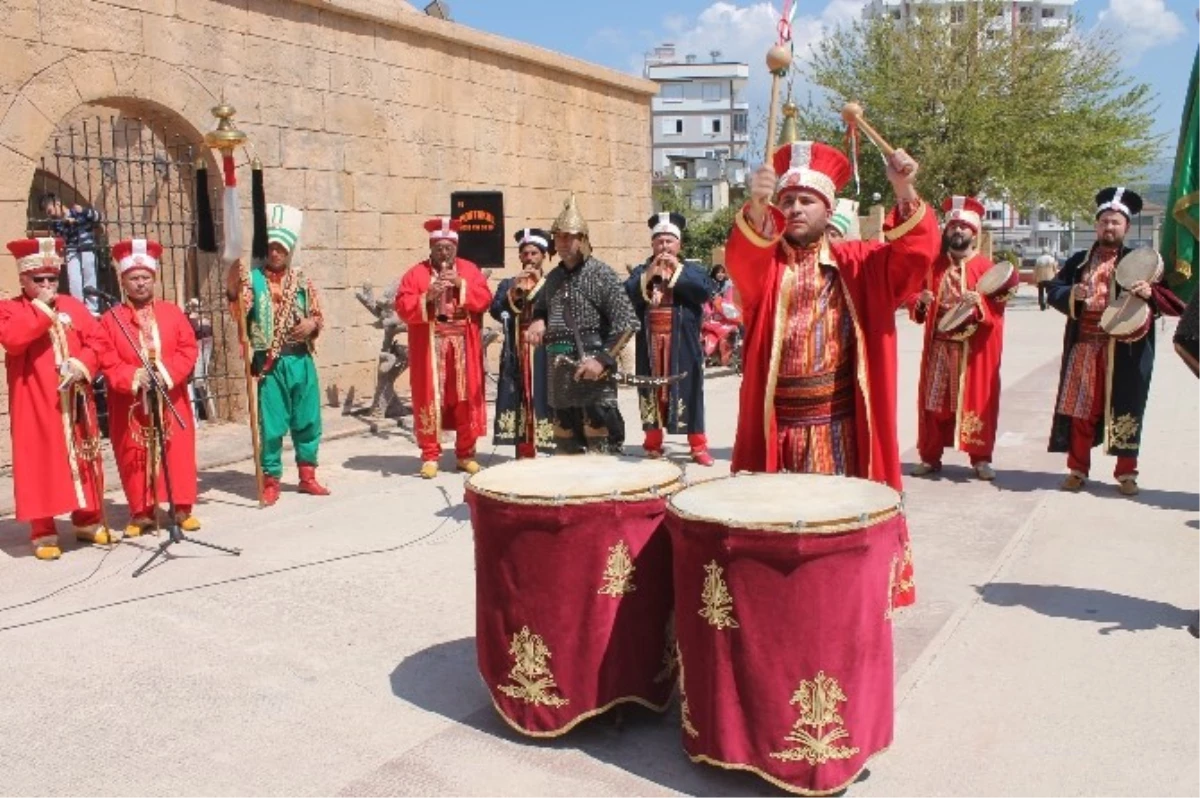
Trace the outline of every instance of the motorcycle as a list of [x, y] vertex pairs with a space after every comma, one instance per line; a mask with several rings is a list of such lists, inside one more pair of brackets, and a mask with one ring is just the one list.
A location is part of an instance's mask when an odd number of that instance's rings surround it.
[[721, 295], [717, 295], [710, 300], [705, 307], [705, 315], [701, 325], [701, 340], [706, 366], [733, 367], [737, 373], [741, 374], [742, 346], [742, 313], [733, 302]]

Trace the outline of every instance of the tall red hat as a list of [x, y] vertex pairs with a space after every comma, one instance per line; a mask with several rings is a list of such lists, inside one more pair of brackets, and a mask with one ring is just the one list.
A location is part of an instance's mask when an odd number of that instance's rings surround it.
[[975, 197], [955, 195], [947, 198], [943, 203], [942, 209], [945, 214], [944, 222], [947, 226], [950, 222], [957, 221], [969, 226], [977, 235], [980, 231], [982, 220], [985, 214], [985, 208]]
[[428, 220], [424, 223], [424, 227], [429, 233], [429, 240], [431, 244], [440, 240], [449, 240], [457, 242], [459, 237], [458, 232], [460, 228], [460, 221], [457, 219], [452, 219], [448, 217], [435, 217]]
[[819, 142], [797, 141], [778, 148], [773, 155], [773, 165], [778, 177], [776, 192], [780, 193], [786, 190], [799, 188], [811, 190], [822, 198], [828, 207], [833, 208], [837, 194], [853, 174], [851, 165], [847, 157], [837, 149]]
[[42, 272], [57, 273], [60, 269], [63, 261], [64, 241], [60, 238], [26, 238], [8, 242], [7, 247], [16, 260], [19, 274], [29, 274]]
[[158, 242], [148, 239], [121, 240], [112, 247], [112, 258], [118, 265], [118, 272], [122, 275], [133, 270], [142, 269], [157, 273], [162, 253], [162, 246]]

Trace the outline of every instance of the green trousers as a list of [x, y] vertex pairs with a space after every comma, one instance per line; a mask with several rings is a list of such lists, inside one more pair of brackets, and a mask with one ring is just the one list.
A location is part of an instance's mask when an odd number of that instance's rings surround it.
[[[312, 356], [307, 354], [285, 355], [279, 357], [272, 369], [258, 384], [258, 394], [263, 472], [267, 475], [278, 478], [282, 476], [282, 453], [284, 436], [290, 432], [297, 463], [317, 465], [318, 450], [322, 429], [320, 392], [316, 368]], [[265, 355], [260, 351], [255, 356], [258, 365]]]

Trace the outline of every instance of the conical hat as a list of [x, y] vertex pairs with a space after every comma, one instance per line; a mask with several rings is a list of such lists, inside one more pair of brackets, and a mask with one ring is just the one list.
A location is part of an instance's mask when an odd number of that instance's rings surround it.
[[562, 211], [554, 222], [551, 229], [551, 233], [567, 233], [588, 235], [588, 226], [577, 207], [573, 191], [564, 205]]
[[300, 247], [300, 237], [303, 220], [303, 213], [299, 209], [286, 205], [273, 203], [266, 206], [268, 244], [273, 243], [278, 243], [287, 249], [293, 262]]

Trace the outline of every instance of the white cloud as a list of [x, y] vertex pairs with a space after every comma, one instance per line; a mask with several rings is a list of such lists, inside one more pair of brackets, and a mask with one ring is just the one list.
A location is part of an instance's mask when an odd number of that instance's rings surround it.
[[1170, 41], [1184, 33], [1183, 23], [1176, 14], [1165, 7], [1164, 0], [1109, 0], [1109, 6], [1099, 14], [1099, 23], [1119, 33], [1124, 59], [1129, 62], [1135, 62], [1145, 51]]

